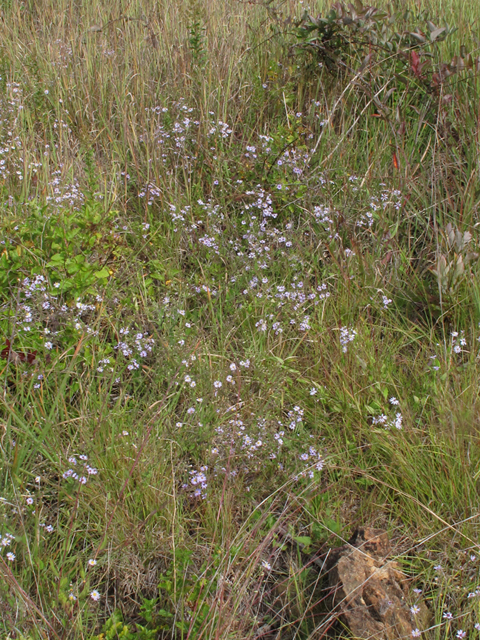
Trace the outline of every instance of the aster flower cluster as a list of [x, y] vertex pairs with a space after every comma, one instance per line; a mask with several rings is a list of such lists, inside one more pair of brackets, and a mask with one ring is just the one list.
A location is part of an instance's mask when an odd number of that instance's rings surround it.
[[[15, 537], [11, 534], [7, 532], [2, 535], [0, 533], [0, 550], [8, 548], [12, 543]], [[8, 561], [13, 562], [16, 557], [14, 553], [9, 551], [4, 555]]]
[[340, 343], [342, 347], [342, 350], [345, 354], [348, 350], [349, 343], [353, 342], [357, 334], [356, 330], [345, 326], [340, 328]]
[[379, 217], [377, 212], [386, 210], [390, 205], [397, 211], [402, 207], [403, 197], [401, 191], [395, 189], [391, 190], [387, 189], [383, 189], [379, 195], [372, 195], [370, 199], [369, 208], [366, 212], [360, 215], [356, 222], [356, 227], [364, 227], [369, 229], [373, 226], [375, 219]]
[[323, 469], [325, 462], [323, 457], [313, 446], [309, 446], [308, 450], [299, 455], [300, 460], [305, 463], [305, 469], [293, 478], [297, 480], [302, 477], [304, 478], [307, 477], [313, 480], [315, 476], [315, 471], [319, 472]]
[[[286, 441], [291, 441], [291, 431], [296, 432], [302, 425], [304, 410], [297, 405], [287, 413], [287, 422], [263, 418], [256, 418], [246, 415], [244, 420], [240, 415], [238, 408], [233, 407], [229, 410], [235, 410], [237, 415], [222, 423], [215, 428], [214, 445], [210, 447], [208, 452], [213, 459], [212, 476], [225, 475], [232, 480], [238, 476], [257, 471], [265, 465], [266, 461], [274, 464], [279, 471], [286, 472], [290, 469], [295, 469], [298, 465], [294, 458], [288, 458], [286, 466], [283, 461], [282, 450]], [[305, 477], [313, 478], [313, 472], [322, 470], [324, 464], [323, 457], [314, 447], [310, 446], [307, 453], [303, 454], [298, 459], [305, 463], [305, 469], [298, 474], [294, 473], [293, 478]], [[224, 465], [227, 459], [235, 461], [235, 465], [229, 464], [228, 468]]]
[[288, 425], [289, 429], [293, 431], [302, 423], [304, 414], [304, 410], [299, 407], [300, 406], [295, 405], [292, 410], [288, 411], [288, 420], [290, 421]]
[[[88, 457], [85, 455], [79, 455], [78, 459], [74, 456], [68, 457], [68, 463], [73, 466], [64, 472], [62, 477], [65, 479], [72, 479], [83, 485], [86, 484], [90, 476], [97, 475], [98, 471], [96, 468], [92, 467], [88, 464]], [[78, 464], [78, 472], [76, 469]]]
[[38, 275], [32, 278], [27, 277], [22, 280], [18, 293], [19, 303], [17, 310], [17, 319], [16, 323], [20, 331], [25, 332], [30, 332], [40, 329], [47, 324], [44, 330], [46, 335], [54, 335], [48, 328], [49, 320], [53, 319], [53, 315], [57, 318], [64, 316], [68, 311], [68, 307], [64, 304], [59, 295], [52, 291], [46, 278], [42, 275]]
[[[215, 120], [213, 112], [209, 112], [208, 116], [202, 120], [194, 119], [194, 108], [186, 104], [185, 99], [181, 98], [167, 106], [158, 106], [145, 108], [146, 123], [144, 129], [139, 135], [139, 142], [148, 149], [150, 159], [163, 165], [167, 176], [174, 175], [179, 169], [191, 176], [198, 159], [198, 140], [200, 128], [206, 126], [208, 139], [213, 158], [217, 160], [217, 154], [222, 148], [224, 141], [230, 137], [233, 131], [229, 124], [219, 119]], [[156, 186], [150, 183], [139, 192], [139, 198], [147, 198], [147, 205], [152, 205], [155, 199], [159, 197], [161, 192]], [[130, 180], [125, 171], [124, 180]]]
[[459, 332], [457, 331], [451, 331], [451, 345], [454, 352], [458, 354], [465, 350], [466, 345], [467, 347], [467, 342], [463, 330]]
[[[391, 428], [395, 428], [400, 431], [403, 427], [403, 417], [401, 412], [397, 411], [394, 418], [389, 418], [386, 414], [381, 414], [372, 418], [372, 425], [383, 425], [387, 429]], [[398, 399], [392, 396], [389, 400], [390, 405], [395, 406], [399, 406], [399, 402]]]
[[44, 348], [51, 351], [69, 327], [76, 331], [81, 331], [91, 335], [98, 335], [96, 331], [88, 325], [89, 320], [93, 320], [93, 315], [97, 310], [97, 304], [102, 301], [101, 296], [96, 296], [95, 303], [86, 302], [79, 298], [71, 305], [66, 304], [59, 290], [61, 285], [57, 282], [51, 285], [45, 276], [39, 274], [34, 277], [26, 277], [21, 281], [18, 291], [18, 303], [15, 316], [18, 330], [22, 334], [22, 344], [28, 345], [30, 340], [32, 345], [37, 344], [37, 339], [44, 340]]
[[207, 491], [208, 483], [206, 473], [208, 470], [208, 465], [203, 465], [197, 470], [194, 469], [189, 472], [190, 477], [189, 482], [182, 485], [182, 488], [190, 491], [191, 497], [196, 498], [206, 499], [207, 495]]
[[316, 286], [316, 290], [309, 287], [295, 276], [288, 289], [285, 285], [270, 286], [268, 277], [263, 277], [261, 281], [255, 276], [248, 282], [248, 288], [243, 291], [244, 296], [253, 295], [258, 299], [264, 299], [275, 304], [275, 312], [258, 320], [255, 324], [256, 329], [260, 332], [272, 331], [276, 336], [282, 333], [289, 327], [301, 332], [305, 332], [310, 330], [311, 313], [315, 306], [329, 298], [331, 294], [327, 289], [327, 283]]
[[[48, 188], [49, 193], [46, 196], [46, 201], [49, 203], [51, 210], [59, 209], [64, 206], [67, 205], [75, 210], [79, 210], [85, 201], [85, 197], [79, 182], [75, 178], [70, 182], [64, 180], [61, 169], [59, 169], [52, 172], [53, 180], [49, 181]], [[56, 122], [57, 126], [65, 129], [67, 133], [72, 133], [67, 124], [61, 120]], [[47, 144], [46, 150], [48, 155], [49, 148]]]
[[113, 348], [119, 352], [130, 361], [126, 368], [131, 371], [141, 368], [137, 358], [144, 359], [148, 357], [151, 353], [155, 344], [154, 338], [142, 332], [136, 332], [129, 328], [123, 327], [119, 332], [121, 339]]

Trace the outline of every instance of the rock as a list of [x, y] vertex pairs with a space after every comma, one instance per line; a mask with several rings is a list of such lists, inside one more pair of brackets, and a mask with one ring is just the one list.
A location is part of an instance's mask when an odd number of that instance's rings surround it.
[[326, 564], [329, 575], [329, 584], [334, 589], [333, 606], [355, 638], [374, 640], [395, 640], [401, 638], [411, 638], [413, 630], [420, 626], [419, 621], [428, 619], [429, 611], [423, 603], [419, 605], [421, 611], [414, 617], [405, 600], [407, 593], [406, 576], [400, 571], [397, 562], [387, 560], [391, 550], [387, 534], [381, 530], [365, 527], [357, 530], [346, 545], [332, 550]]

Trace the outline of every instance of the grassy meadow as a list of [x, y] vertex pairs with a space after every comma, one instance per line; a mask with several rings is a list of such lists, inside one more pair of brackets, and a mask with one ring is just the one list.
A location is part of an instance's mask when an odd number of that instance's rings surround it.
[[387, 530], [396, 558], [409, 579], [411, 606], [423, 600], [432, 616], [417, 623], [417, 638], [480, 638], [480, 157], [480, 14], [475, 4], [452, 0], [394, 2], [375, 11], [308, 0], [117, 0], [2, 0], [0, 12], [0, 639], [308, 640], [349, 638], [332, 605], [322, 560], [363, 524]]

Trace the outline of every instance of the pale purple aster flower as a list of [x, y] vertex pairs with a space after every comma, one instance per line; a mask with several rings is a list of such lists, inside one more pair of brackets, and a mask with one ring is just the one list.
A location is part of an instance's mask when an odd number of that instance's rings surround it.
[[262, 331], [262, 332], [266, 331], [267, 327], [265, 320], [261, 319], [255, 325], [258, 329], [258, 331]]
[[340, 343], [342, 346], [342, 350], [345, 354], [347, 351], [347, 347], [348, 343], [354, 340], [357, 333], [354, 329], [350, 329], [345, 326], [340, 328]]

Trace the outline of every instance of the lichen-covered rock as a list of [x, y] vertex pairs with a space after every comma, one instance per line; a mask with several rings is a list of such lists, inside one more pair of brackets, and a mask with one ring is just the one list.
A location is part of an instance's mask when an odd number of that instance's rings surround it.
[[394, 561], [389, 561], [390, 545], [386, 532], [371, 528], [360, 528], [355, 533], [348, 544], [332, 550], [326, 566], [329, 571], [329, 582], [334, 591], [333, 605], [355, 638], [374, 640], [393, 640], [412, 637], [412, 631], [418, 627], [418, 620], [428, 618], [428, 610], [424, 604], [420, 604], [420, 611], [414, 619], [405, 600], [407, 590], [405, 577]]

